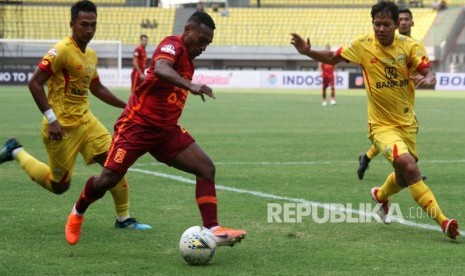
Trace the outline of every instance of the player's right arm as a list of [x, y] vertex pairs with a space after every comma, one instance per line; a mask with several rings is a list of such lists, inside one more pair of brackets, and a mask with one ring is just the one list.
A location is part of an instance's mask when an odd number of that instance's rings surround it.
[[203, 94], [205, 94], [212, 98], [216, 98], [215, 97], [212, 90], [209, 86], [201, 84], [195, 84], [188, 80], [180, 76], [173, 68], [174, 63], [170, 60], [162, 58], [156, 60], [154, 74], [159, 78], [164, 81], [168, 82], [179, 87], [189, 90], [192, 94], [196, 95], [200, 95], [203, 100]]
[[331, 64], [333, 65], [345, 60], [339, 56], [338, 56], [336, 52], [325, 50], [317, 51], [311, 49], [311, 44], [309, 38], [305, 41], [301, 36], [295, 33], [291, 33], [291, 42], [300, 54], [305, 55], [315, 60], [327, 64]]
[[48, 73], [37, 67], [28, 83], [28, 87], [33, 97], [35, 102], [39, 109], [46, 117], [48, 121], [48, 138], [54, 140], [60, 140], [64, 137], [64, 133], [62, 128], [52, 110], [48, 102], [45, 91], [44, 86], [50, 77]]

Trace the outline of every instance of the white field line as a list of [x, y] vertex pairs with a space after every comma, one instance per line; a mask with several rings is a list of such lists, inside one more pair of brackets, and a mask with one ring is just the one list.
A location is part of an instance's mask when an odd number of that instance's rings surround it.
[[[323, 209], [330, 210], [334, 210], [331, 207], [331, 203], [324, 204], [320, 202], [310, 201], [305, 199], [299, 198], [294, 198], [256, 191], [236, 188], [215, 184], [217, 190], [229, 191], [235, 193], [246, 194], [254, 196], [261, 198], [265, 198], [269, 199], [280, 200], [287, 202], [291, 202], [307, 204], [311, 206], [316, 206]], [[130, 168], [129, 171], [165, 178], [188, 184], [195, 185], [197, 181], [182, 176], [174, 175], [163, 173], [134, 168]], [[437, 231], [442, 233], [442, 229], [438, 226], [428, 224], [418, 223], [404, 219], [403, 221], [397, 220], [394, 217], [391, 221], [404, 225], [418, 228]], [[355, 214], [361, 217], [374, 217], [378, 215], [372, 213], [368, 213], [354, 209], [344, 208], [337, 208], [341, 211], [347, 213]], [[460, 235], [464, 236], [465, 232], [460, 230]]]
[[[253, 162], [242, 161], [220, 162], [214, 162], [215, 165], [228, 165], [232, 166], [237, 165], [248, 165], [261, 166], [284, 165], [286, 166], [313, 165], [339, 164], [343, 163], [348, 164], [359, 163], [355, 160], [353, 161], [296, 161], [274, 162], [261, 161]], [[465, 159], [460, 159], [456, 160], [421, 160], [420, 163], [442, 163], [446, 164], [449, 163], [453, 164], [458, 163], [465, 163]], [[151, 166], [166, 166], [165, 164], [157, 162], [151, 162], [147, 163], [137, 163], [132, 166], [138, 167]], [[388, 162], [386, 161], [377, 161], [380, 162]]]

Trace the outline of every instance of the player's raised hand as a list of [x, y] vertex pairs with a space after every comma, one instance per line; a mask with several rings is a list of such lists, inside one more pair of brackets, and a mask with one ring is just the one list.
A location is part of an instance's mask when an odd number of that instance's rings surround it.
[[300, 54], [307, 54], [311, 48], [311, 47], [310, 39], [308, 37], [306, 42], [300, 35], [299, 35], [295, 33], [291, 33], [292, 38], [291, 39], [291, 44], [294, 45], [294, 46]]
[[211, 98], [216, 99], [216, 98], [213, 93], [212, 89], [208, 86], [207, 85], [190, 83], [189, 88], [189, 90], [192, 94], [201, 96], [202, 100], [205, 101], [204, 94], [205, 94]]

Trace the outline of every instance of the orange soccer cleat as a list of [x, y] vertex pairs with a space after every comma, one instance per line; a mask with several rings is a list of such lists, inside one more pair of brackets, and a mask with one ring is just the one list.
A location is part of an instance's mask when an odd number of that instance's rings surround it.
[[84, 221], [84, 216], [75, 214], [72, 212], [69, 216], [66, 224], [65, 231], [65, 236], [67, 241], [70, 245], [74, 245], [79, 241], [82, 227], [83, 219]]
[[218, 246], [226, 246], [224, 245], [232, 246], [236, 243], [242, 241], [240, 240], [244, 239], [247, 233], [245, 230], [238, 230], [230, 228], [219, 226], [214, 230], [212, 231]]

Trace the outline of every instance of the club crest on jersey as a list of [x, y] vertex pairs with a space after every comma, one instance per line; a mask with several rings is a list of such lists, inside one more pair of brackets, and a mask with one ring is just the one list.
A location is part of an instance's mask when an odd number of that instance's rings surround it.
[[164, 52], [169, 54], [174, 55], [176, 54], [174, 46], [170, 44], [169, 44], [162, 46], [160, 49], [161, 52]]
[[56, 48], [53, 48], [51, 49], [47, 52], [47, 54], [50, 58], [51, 57], [57, 56], [57, 52]]
[[397, 60], [398, 64], [402, 66], [405, 65], [405, 55], [401, 54], [399, 56], [398, 54]]

